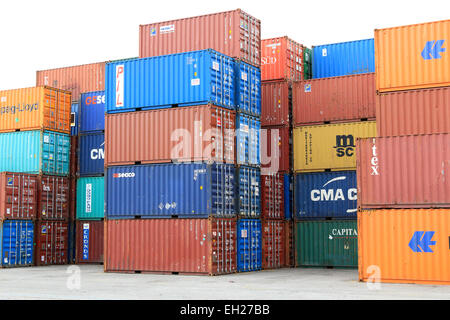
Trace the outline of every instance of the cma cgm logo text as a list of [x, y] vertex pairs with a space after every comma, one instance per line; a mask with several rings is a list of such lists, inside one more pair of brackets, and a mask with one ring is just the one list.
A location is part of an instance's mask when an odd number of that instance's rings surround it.
[[87, 97], [85, 100], [85, 104], [88, 105], [94, 105], [105, 104], [105, 95], [97, 95], [99, 96], [95, 96]]
[[91, 149], [90, 154], [91, 160], [100, 160], [104, 159], [104, 151], [103, 147], [104, 145], [104, 141], [100, 146], [99, 148], [95, 149]]
[[422, 58], [425, 60], [439, 59], [442, 58], [441, 53], [442, 53], [446, 52], [446, 48], [443, 48], [445, 40], [432, 40], [434, 41], [429, 41], [426, 43], [424, 48], [421, 54]]
[[113, 178], [133, 178], [135, 177], [135, 173], [133, 172], [129, 173], [115, 173], [113, 174]]
[[[315, 189], [311, 190], [311, 199], [313, 202], [322, 201], [340, 201], [338, 200], [346, 201], [346, 195], [348, 200], [357, 200], [357, 188], [349, 188], [345, 195], [343, 189], [339, 188], [334, 189], [332, 188], [324, 188], [328, 185], [338, 181], [342, 181], [347, 179], [346, 175], [341, 177], [337, 177], [330, 180], [323, 185], [321, 189]], [[356, 212], [356, 209], [348, 209], [347, 212], [348, 213]]]
[[336, 144], [333, 148], [337, 149], [336, 150], [337, 156], [340, 157], [346, 156], [350, 157], [354, 155], [354, 147], [355, 149], [354, 139], [353, 135], [337, 135], [336, 138]]

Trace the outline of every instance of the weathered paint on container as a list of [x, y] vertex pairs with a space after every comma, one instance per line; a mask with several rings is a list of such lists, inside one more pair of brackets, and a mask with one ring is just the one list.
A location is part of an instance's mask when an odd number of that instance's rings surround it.
[[38, 213], [37, 218], [42, 221], [45, 220], [50, 220], [67, 221], [69, 218], [69, 198], [70, 180], [66, 177], [39, 175], [37, 181], [38, 179]]
[[211, 105], [194, 106], [113, 114], [106, 114], [105, 142], [106, 146], [105, 162], [106, 166], [117, 165], [130, 165], [138, 163], [190, 162], [199, 161], [235, 163], [235, 120], [235, 112], [227, 109]]
[[237, 272], [244, 272], [261, 270], [262, 266], [262, 227], [260, 219], [241, 219], [237, 221]]
[[259, 117], [256, 117], [241, 113], [237, 113], [236, 118], [236, 152], [237, 164], [239, 165], [260, 166], [261, 163], [260, 158], [260, 135], [261, 127]]
[[79, 127], [80, 134], [95, 133], [103, 132], [105, 128], [105, 114], [106, 110], [105, 105], [106, 100], [105, 97], [105, 91], [95, 91], [97, 92], [81, 93], [80, 114], [80, 122]]
[[210, 103], [231, 109], [235, 109], [235, 92], [236, 88], [235, 73], [235, 63], [233, 59], [210, 49], [206, 50], [188, 52], [148, 58], [122, 60], [106, 64], [106, 113], [125, 112], [181, 106], [197, 105]]
[[[105, 220], [104, 271], [109, 272], [141, 272], [180, 273], [214, 275], [232, 273], [236, 272], [236, 219], [213, 219], [149, 219]], [[146, 237], [138, 237], [134, 235], [153, 235]]]
[[309, 172], [331, 170], [356, 170], [356, 139], [376, 136], [376, 121], [365, 121], [342, 124], [333, 124], [297, 127], [293, 129], [293, 147], [294, 171], [299, 172]]
[[242, 60], [259, 68], [261, 61], [261, 24], [259, 20], [251, 16], [240, 9], [235, 10], [205, 15], [144, 25], [140, 25], [139, 44], [139, 57], [150, 57], [196, 50], [202, 50], [211, 48], [228, 56]]
[[30, 220], [0, 220], [0, 257], [1, 259], [0, 266], [5, 267], [30, 266], [33, 264], [34, 242], [34, 222]]
[[105, 142], [105, 133], [97, 133], [95, 134], [88, 134], [79, 136], [79, 152], [78, 156], [79, 162], [79, 176], [97, 176], [104, 175]]
[[357, 220], [325, 220], [323, 221], [295, 221], [295, 255], [297, 267], [346, 267], [357, 268], [358, 264], [358, 252], [357, 245], [358, 243]]
[[263, 82], [261, 86], [262, 98], [261, 109], [262, 107], [261, 118], [261, 126], [285, 126], [290, 124], [291, 112], [291, 100], [290, 96], [291, 86], [290, 82], [286, 81], [270, 81], [268, 82]]
[[295, 265], [295, 242], [294, 235], [295, 237], [294, 226], [294, 222], [295, 221], [291, 220], [289, 221], [285, 221], [285, 230], [286, 234], [285, 239], [285, 257], [286, 267], [294, 267]]
[[19, 172], [37, 174], [46, 174], [66, 176], [69, 175], [70, 139], [69, 134], [47, 131], [24, 131], [22, 132], [0, 133], [0, 146], [2, 146], [2, 151], [0, 154], [0, 171]]
[[433, 135], [418, 135], [363, 139], [359, 139], [357, 143], [357, 163], [358, 207], [363, 209], [374, 208], [435, 208], [450, 207], [450, 134], [437, 134]]
[[236, 212], [235, 207], [236, 196], [235, 185], [235, 169], [233, 165], [219, 164], [194, 163], [192, 164], [161, 164], [108, 167], [106, 177], [106, 215], [108, 219], [144, 217], [145, 218], [156, 218], [187, 217], [206, 218], [210, 216], [221, 217], [234, 217]]
[[235, 88], [235, 101], [236, 111], [245, 113], [259, 117], [261, 116], [261, 73], [260, 69], [241, 61], [237, 60], [235, 63], [235, 77], [236, 81]]
[[37, 209], [38, 187], [37, 176], [34, 175], [10, 172], [0, 172], [0, 220], [12, 219], [29, 220], [34, 220], [37, 216]]
[[104, 177], [82, 177], [77, 180], [77, 211], [76, 218], [79, 220], [95, 220], [104, 218], [104, 196], [105, 190]]
[[98, 263], [103, 264], [104, 258], [104, 221], [90, 221], [78, 220], [76, 228], [76, 264], [91, 263]]
[[338, 171], [334, 172], [299, 173], [295, 175], [295, 219], [324, 219], [328, 218], [345, 219], [356, 219], [357, 207], [357, 202], [356, 171]]
[[71, 107], [70, 122], [70, 131], [71, 129], [70, 135], [73, 136], [77, 136], [79, 132], [79, 103], [72, 103]]
[[375, 36], [376, 72], [377, 78], [376, 83], [376, 87], [379, 92], [383, 92], [414, 89], [446, 86], [450, 86], [450, 58], [448, 46], [450, 42], [450, 20], [442, 20], [433, 22], [382, 29], [375, 29]]
[[286, 225], [284, 220], [272, 220], [268, 221], [262, 220], [262, 269], [272, 269], [281, 268], [286, 266], [286, 238], [285, 240], [286, 234]]
[[378, 281], [396, 283], [409, 283], [443, 285], [450, 285], [450, 259], [449, 250], [450, 228], [450, 209], [422, 209], [388, 210], [378, 210], [358, 211], [358, 226], [359, 236], [358, 240], [359, 262], [358, 268], [360, 281], [373, 282], [374, 274]]
[[450, 87], [435, 88], [401, 91], [377, 94], [377, 129], [379, 137], [422, 134], [429, 134], [450, 133], [450, 94]]
[[294, 207], [294, 175], [290, 173], [285, 173], [284, 176], [284, 215], [286, 220], [289, 220], [293, 218], [294, 214], [293, 215]]
[[237, 183], [236, 192], [236, 197], [237, 203], [236, 205], [237, 215], [242, 218], [259, 218], [261, 215], [261, 177], [259, 168], [245, 166], [241, 166], [236, 169], [237, 178], [236, 179]]
[[276, 173], [269, 175], [261, 175], [261, 218], [265, 220], [273, 219], [278, 220], [285, 218], [285, 210], [284, 177], [284, 173]]
[[261, 152], [262, 158], [261, 165], [263, 174], [271, 174], [279, 172], [289, 172], [291, 167], [291, 128], [287, 125], [282, 127], [263, 127], [261, 130]]
[[368, 39], [344, 42], [317, 46], [313, 46], [312, 73], [312, 79], [320, 78], [333, 77], [365, 73], [370, 73], [375, 72], [375, 59], [374, 38]]
[[35, 250], [35, 266], [52, 265], [68, 264], [68, 223], [60, 221], [39, 221], [36, 223], [35, 234], [35, 241], [36, 245]]
[[374, 120], [376, 116], [376, 106], [375, 73], [366, 73], [362, 74], [336, 77], [307, 80], [293, 83], [292, 90], [293, 122], [296, 126], [308, 124], [319, 124], [337, 122], [346, 122], [357, 121], [370, 119]]

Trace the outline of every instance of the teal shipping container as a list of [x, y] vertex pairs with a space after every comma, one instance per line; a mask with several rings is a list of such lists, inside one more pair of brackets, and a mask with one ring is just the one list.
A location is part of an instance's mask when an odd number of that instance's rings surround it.
[[82, 177], [77, 180], [77, 211], [76, 218], [80, 220], [99, 220], [104, 218], [104, 177]]

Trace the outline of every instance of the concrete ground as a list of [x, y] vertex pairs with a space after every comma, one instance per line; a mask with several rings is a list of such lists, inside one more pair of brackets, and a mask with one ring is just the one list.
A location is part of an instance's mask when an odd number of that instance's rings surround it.
[[450, 286], [444, 286], [397, 284], [380, 284], [380, 290], [370, 290], [366, 283], [357, 281], [357, 270], [329, 269], [282, 269], [211, 277], [203, 276], [104, 273], [101, 265], [58, 266], [0, 269], [0, 299], [81, 299], [85, 300], [108, 299], [116, 300], [129, 299], [197, 299], [201, 300], [212, 299], [230, 300], [244, 299], [248, 300], [271, 299], [405, 299], [450, 299]]

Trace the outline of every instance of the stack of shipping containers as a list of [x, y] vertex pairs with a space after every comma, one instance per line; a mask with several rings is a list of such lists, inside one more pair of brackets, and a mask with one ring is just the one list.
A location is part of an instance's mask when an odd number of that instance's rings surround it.
[[450, 20], [375, 30], [377, 109], [377, 138], [359, 140], [357, 145], [358, 155], [358, 172], [359, 279], [363, 281], [378, 281], [404, 283], [450, 284], [450, 257], [449, 252], [450, 224], [450, 60], [448, 45], [450, 41]]

